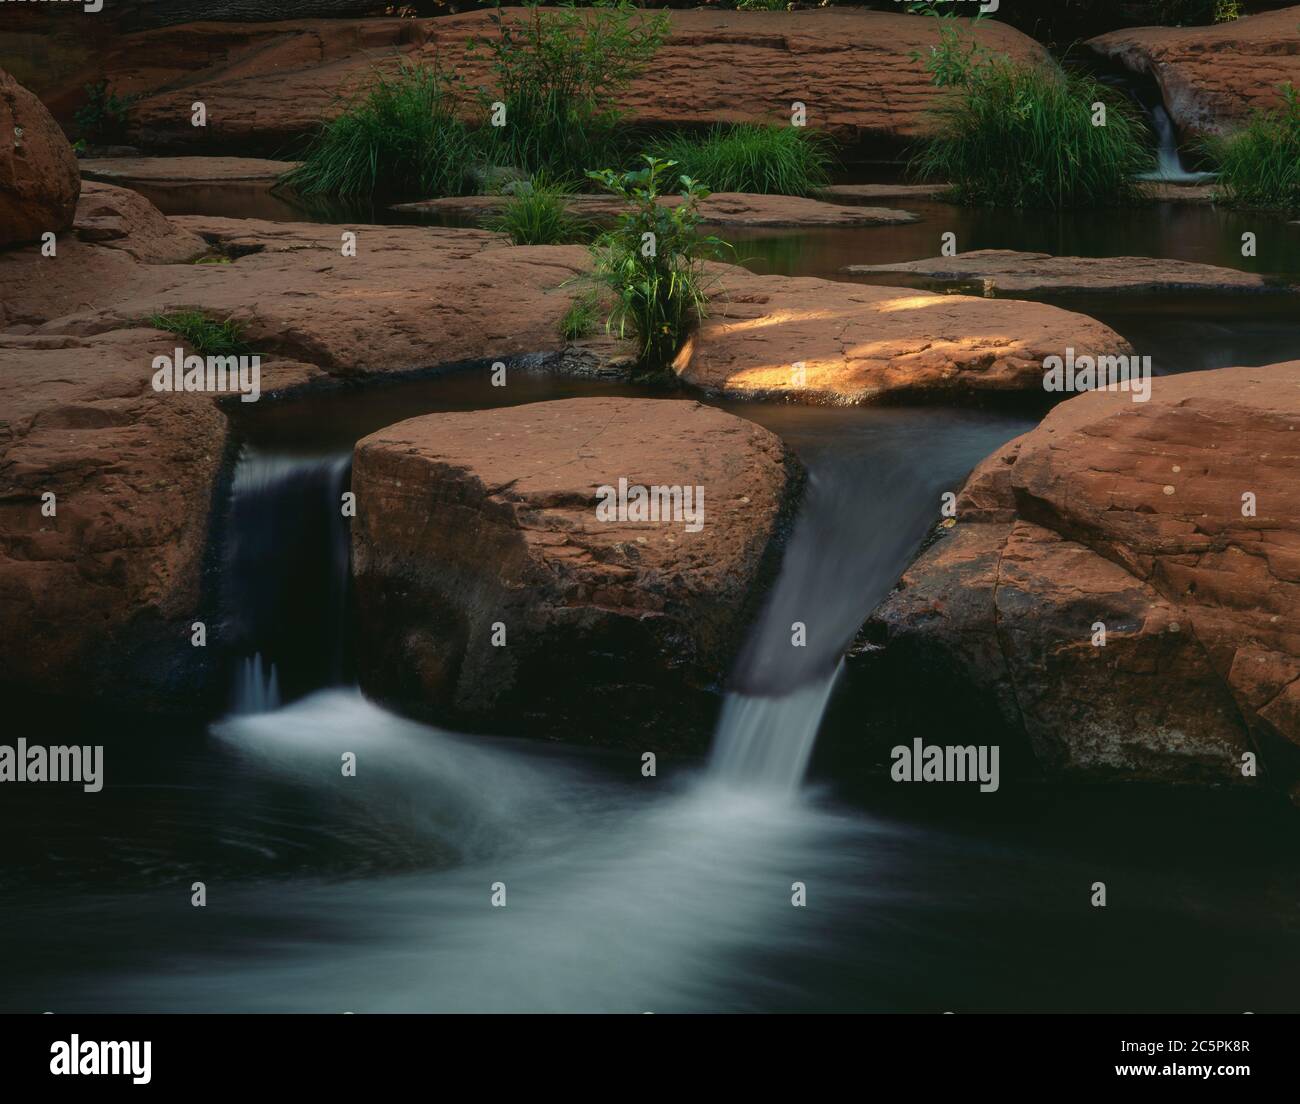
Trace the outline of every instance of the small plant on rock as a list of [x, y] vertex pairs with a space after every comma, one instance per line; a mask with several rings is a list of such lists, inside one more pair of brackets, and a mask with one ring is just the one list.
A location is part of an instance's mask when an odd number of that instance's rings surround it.
[[679, 176], [676, 203], [667, 203], [660, 187], [676, 163], [643, 155], [644, 168], [624, 173], [607, 170], [587, 174], [601, 187], [624, 200], [628, 207], [613, 229], [601, 235], [593, 245], [595, 279], [609, 288], [615, 300], [605, 329], [636, 340], [640, 368], [647, 376], [664, 374], [691, 329], [707, 315], [709, 278], [704, 269], [705, 260], [718, 255], [727, 245], [716, 238], [699, 235], [699, 204], [710, 192], [688, 176]]

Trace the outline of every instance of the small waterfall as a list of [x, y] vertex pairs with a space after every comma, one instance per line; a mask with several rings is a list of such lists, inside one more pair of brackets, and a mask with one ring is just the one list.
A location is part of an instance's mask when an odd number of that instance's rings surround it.
[[1183, 164], [1176, 129], [1163, 102], [1146, 106], [1150, 123], [1157, 140], [1157, 166], [1155, 170], [1142, 175], [1141, 179], [1150, 181], [1189, 184], [1201, 183], [1216, 178], [1214, 173], [1188, 171]]
[[231, 710], [234, 714], [245, 715], [269, 712], [279, 708], [282, 704], [279, 691], [277, 671], [273, 663], [266, 671], [260, 652], [250, 657], [246, 657], [237, 664]]
[[344, 682], [347, 673], [346, 630], [350, 576], [350, 545], [347, 521], [341, 514], [342, 495], [350, 481], [350, 454], [316, 456], [270, 453], [246, 446], [237, 462], [232, 488], [223, 581], [224, 642], [234, 657], [232, 711], [241, 714], [267, 712], [309, 691]]
[[1139, 106], [1144, 114], [1156, 140], [1156, 168], [1139, 176], [1145, 181], [1181, 184], [1197, 184], [1215, 180], [1216, 173], [1189, 171], [1183, 163], [1177, 130], [1163, 100], [1159, 87], [1150, 76], [1136, 74], [1124, 69], [1107, 69], [1096, 74], [1099, 81], [1123, 93]]
[[802, 507], [787, 545], [779, 576], [737, 660], [714, 739], [710, 770], [714, 780], [726, 785], [789, 797], [800, 788], [847, 649], [863, 622], [890, 591], [939, 514], [941, 491], [956, 487], [977, 461], [1029, 425], [1025, 420], [962, 412], [855, 411], [836, 414], [823, 411], [789, 415], [782, 433], [799, 454], [809, 474]]

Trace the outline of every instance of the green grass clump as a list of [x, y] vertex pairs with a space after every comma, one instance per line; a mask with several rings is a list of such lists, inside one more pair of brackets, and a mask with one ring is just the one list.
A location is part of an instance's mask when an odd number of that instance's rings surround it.
[[[1146, 129], [1132, 105], [1088, 76], [989, 54], [953, 27], [945, 26], [927, 61], [935, 85], [949, 89], [944, 100], [932, 114], [934, 128], [922, 150], [913, 159], [911, 169], [919, 178], [952, 182], [955, 200], [966, 204], [1021, 207], [1082, 208], [1124, 205], [1141, 199], [1136, 176], [1154, 166]], [[1093, 125], [1093, 103], [1106, 105], [1106, 125]]]
[[500, 213], [485, 223], [488, 229], [507, 234], [516, 245], [560, 244], [580, 240], [583, 236], [581, 224], [569, 214], [568, 203], [573, 190], [567, 186], [552, 182], [543, 174], [530, 180], [519, 182]]
[[147, 321], [150, 326], [177, 335], [191, 351], [203, 356], [236, 356], [250, 354], [251, 348], [243, 339], [243, 326], [231, 319], [215, 320], [201, 312], [192, 310], [152, 314]]
[[1219, 171], [1217, 198], [1226, 203], [1243, 206], [1300, 210], [1300, 91], [1291, 84], [1280, 86], [1284, 102], [1276, 109], [1256, 111], [1243, 128], [1227, 136], [1207, 139], [1202, 147]]
[[710, 193], [702, 185], [683, 175], [678, 178], [681, 203], [671, 207], [659, 204], [661, 180], [675, 167], [673, 162], [644, 155], [645, 168], [621, 174], [608, 170], [588, 174], [594, 181], [626, 202], [628, 209], [613, 229], [601, 235], [593, 244], [594, 277], [613, 293], [614, 305], [606, 321], [606, 330], [636, 339], [640, 371], [647, 376], [664, 375], [691, 329], [706, 315], [710, 280], [702, 263], [725, 245], [717, 239], [700, 237], [698, 203]]
[[[625, 0], [596, 0], [584, 10], [571, 3], [545, 9], [532, 0], [520, 9], [496, 10], [489, 16], [496, 37], [468, 42], [469, 57], [487, 61], [493, 76], [493, 87], [478, 90], [486, 123], [481, 129], [484, 156], [493, 165], [509, 165], [529, 173], [546, 171], [555, 177], [578, 179], [592, 166], [624, 160], [623, 114], [616, 98], [647, 66], [667, 36], [669, 25], [666, 13], [647, 15]], [[492, 125], [497, 105], [504, 107], [502, 125]]]
[[567, 341], [574, 341], [590, 335], [594, 332], [598, 323], [600, 308], [599, 297], [593, 290], [576, 295], [559, 324], [560, 335]]
[[377, 71], [336, 117], [322, 126], [307, 149], [303, 162], [280, 180], [304, 195], [370, 196], [379, 193], [387, 195], [461, 195], [474, 190], [472, 171], [476, 160], [477, 138], [457, 114], [458, 100], [452, 79], [436, 67], [403, 63], [393, 75]]
[[715, 126], [701, 137], [679, 134], [662, 139], [652, 145], [652, 154], [660, 159], [674, 161], [683, 173], [715, 192], [741, 192], [806, 196], [829, 182], [830, 153], [824, 140], [803, 128], [783, 125], [739, 124], [728, 126]]

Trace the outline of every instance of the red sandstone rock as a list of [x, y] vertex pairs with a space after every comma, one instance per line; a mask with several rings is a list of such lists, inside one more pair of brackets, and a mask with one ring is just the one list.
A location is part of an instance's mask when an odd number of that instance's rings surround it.
[[[411, 419], [370, 435], [356, 446], [353, 481], [359, 507], [353, 531], [363, 686], [371, 693], [452, 723], [646, 747], [707, 743], [717, 689], [742, 638], [766, 555], [791, 496], [793, 466], [778, 438], [750, 422], [688, 400], [589, 398]], [[683, 521], [602, 521], [596, 512], [601, 485], [617, 486], [621, 477], [631, 485], [704, 488], [698, 527]], [[494, 626], [504, 626], [506, 646], [493, 646]]]
[[[1036, 428], [988, 459], [971, 477], [959, 501], [957, 521], [923, 553], [869, 623], [867, 634], [885, 647], [865, 660], [885, 665], [884, 681], [941, 676], [970, 705], [979, 701], [1006, 735], [1023, 734], [1044, 766], [1069, 772], [1169, 779], [1243, 782], [1242, 754], [1255, 751], [1274, 778], [1288, 783], [1300, 767], [1300, 716], [1296, 709], [1300, 661], [1300, 361], [1257, 368], [1234, 368], [1159, 378], [1149, 404], [1136, 404], [1124, 393], [1091, 392], [1061, 404]], [[1243, 495], [1254, 494], [1258, 514], [1243, 517]], [[1106, 625], [1106, 646], [1092, 645], [1097, 622]]]
[[64, 134], [39, 100], [0, 69], [0, 247], [38, 240], [45, 232], [61, 233], [72, 223], [80, 186], [76, 159]]
[[975, 250], [955, 256], [879, 265], [850, 265], [843, 270], [852, 275], [874, 277], [886, 282], [938, 289], [949, 284], [964, 284], [987, 295], [1145, 294], [1175, 292], [1210, 292], [1228, 294], [1299, 293], [1300, 287], [1271, 282], [1257, 274], [1214, 265], [1159, 258], [1131, 257], [1066, 257], [1009, 250]]
[[870, 287], [809, 278], [761, 277], [730, 267], [720, 271], [721, 289], [712, 306], [714, 312], [678, 359], [678, 374], [694, 385], [728, 394], [784, 396], [812, 402], [852, 403], [872, 401], [888, 394], [948, 394], [1041, 389], [1044, 359], [1072, 347], [1078, 352], [1124, 354], [1131, 350], [1118, 334], [1091, 318], [1038, 303], [931, 294], [896, 288]]
[[[308, 131], [338, 108], [338, 94], [364, 78], [374, 65], [440, 58], [474, 83], [487, 83], [487, 68], [463, 62], [464, 40], [491, 32], [487, 11], [427, 19], [325, 20], [251, 24], [195, 23], [121, 36], [91, 72], [69, 82], [69, 91], [53, 99], [62, 118], [78, 103], [85, 82], [105, 75], [118, 94], [143, 94], [135, 109], [134, 138], [147, 145], [269, 151]], [[624, 98], [634, 120], [657, 125], [762, 120], [789, 121], [793, 101], [806, 103], [809, 126], [848, 140], [866, 138], [911, 139], [921, 132], [924, 114], [937, 95], [922, 64], [909, 56], [937, 42], [938, 23], [914, 16], [846, 9], [790, 12], [671, 11], [672, 37]], [[981, 43], [1025, 60], [1046, 57], [1041, 47], [1007, 25], [989, 20], [975, 28]], [[207, 104], [208, 126], [200, 130], [189, 125], [193, 100]]]
[[1182, 130], [1193, 133], [1220, 133], [1243, 121], [1253, 109], [1276, 106], [1280, 101], [1278, 86], [1287, 81], [1300, 88], [1300, 6], [1255, 15], [1213, 26], [1177, 28], [1147, 27], [1109, 32], [1089, 40], [1086, 45], [1140, 73], [1150, 73], [1158, 83], [1171, 116]]

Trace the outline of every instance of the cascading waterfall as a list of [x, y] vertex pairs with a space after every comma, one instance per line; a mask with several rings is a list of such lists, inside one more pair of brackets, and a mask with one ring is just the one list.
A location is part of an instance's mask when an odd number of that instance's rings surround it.
[[225, 578], [225, 640], [235, 657], [231, 710], [239, 715], [279, 709], [285, 697], [344, 681], [349, 567], [349, 536], [340, 501], [350, 479], [350, 455], [302, 456], [268, 453], [246, 446], [238, 459], [232, 485]]
[[1215, 173], [1189, 171], [1184, 167], [1175, 126], [1163, 103], [1156, 103], [1147, 107], [1148, 118], [1157, 140], [1157, 168], [1151, 172], [1142, 175], [1142, 179], [1150, 181], [1189, 184], [1201, 183], [1215, 179]]

